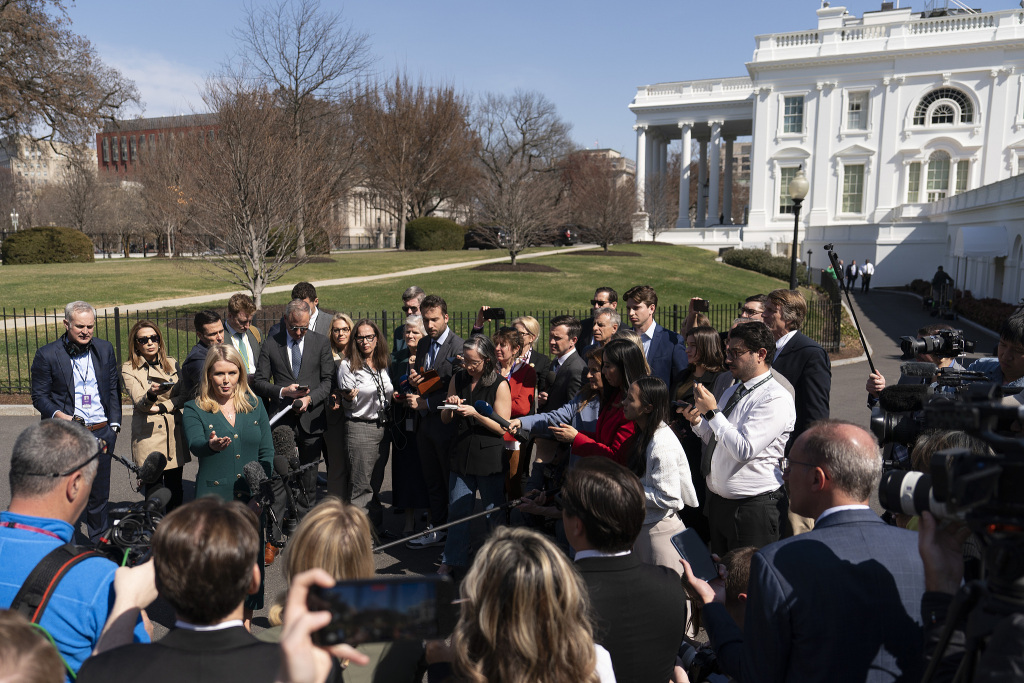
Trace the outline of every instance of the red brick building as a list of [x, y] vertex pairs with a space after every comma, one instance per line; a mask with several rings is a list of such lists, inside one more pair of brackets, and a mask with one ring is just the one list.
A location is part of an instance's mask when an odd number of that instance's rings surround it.
[[192, 135], [207, 135], [212, 140], [217, 131], [216, 116], [211, 114], [188, 115], [134, 119], [106, 124], [96, 137], [96, 145], [98, 170], [101, 177], [128, 176], [132, 174], [134, 165], [139, 162], [139, 155], [147, 153], [172, 140]]

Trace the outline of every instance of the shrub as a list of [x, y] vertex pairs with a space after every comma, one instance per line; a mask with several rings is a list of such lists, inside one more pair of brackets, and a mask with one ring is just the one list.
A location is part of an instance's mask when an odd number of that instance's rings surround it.
[[[789, 281], [791, 264], [789, 258], [782, 256], [773, 256], [768, 252], [762, 249], [731, 249], [722, 255], [723, 262], [733, 266], [757, 272], [786, 281]], [[797, 272], [797, 282], [806, 283], [806, 269], [804, 265], [798, 263]]]
[[989, 329], [998, 332], [1006, 319], [1016, 311], [1018, 305], [1006, 303], [996, 298], [989, 298], [975, 299], [969, 291], [953, 299], [953, 307], [956, 312], [972, 321]]
[[411, 250], [431, 251], [440, 250], [461, 250], [464, 242], [465, 228], [457, 223], [448, 219], [436, 217], [424, 217], [408, 222], [406, 226], [406, 249]]
[[10, 265], [57, 263], [92, 262], [94, 258], [94, 246], [90, 238], [82, 232], [69, 228], [44, 226], [36, 227], [9, 235], [4, 242], [2, 256], [5, 264]]

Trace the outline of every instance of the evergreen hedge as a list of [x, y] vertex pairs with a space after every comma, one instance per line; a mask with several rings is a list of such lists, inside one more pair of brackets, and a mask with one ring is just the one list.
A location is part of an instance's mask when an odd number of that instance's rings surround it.
[[89, 262], [94, 261], [94, 246], [90, 238], [78, 230], [63, 227], [41, 226], [7, 235], [2, 247], [3, 264], [10, 265]]
[[411, 250], [431, 251], [442, 250], [462, 250], [464, 242], [465, 228], [457, 223], [448, 219], [430, 216], [416, 219], [407, 223], [406, 228], [406, 249]]

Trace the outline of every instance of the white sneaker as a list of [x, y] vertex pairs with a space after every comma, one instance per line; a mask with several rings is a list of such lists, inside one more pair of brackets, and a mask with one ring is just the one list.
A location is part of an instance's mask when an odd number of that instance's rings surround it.
[[[444, 545], [446, 538], [446, 531], [433, 531], [420, 537], [407, 542], [406, 546], [412, 549], [420, 549], [435, 546]], [[432, 528], [430, 525], [428, 529]]]

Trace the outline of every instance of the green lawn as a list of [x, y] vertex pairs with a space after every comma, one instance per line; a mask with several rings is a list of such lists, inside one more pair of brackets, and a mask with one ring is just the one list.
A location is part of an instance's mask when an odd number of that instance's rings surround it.
[[[238, 287], [225, 280], [224, 274], [198, 259], [99, 259], [92, 263], [0, 266], [0, 307], [22, 309], [62, 308], [70, 299], [85, 299], [97, 307], [136, 303], [228, 291]], [[426, 263], [441, 264], [506, 256], [506, 252], [498, 250], [474, 251], [447, 252], [361, 252], [332, 255], [330, 263], [307, 263], [292, 270], [273, 285], [393, 272], [419, 267]], [[525, 253], [544, 250], [535, 247]]]

